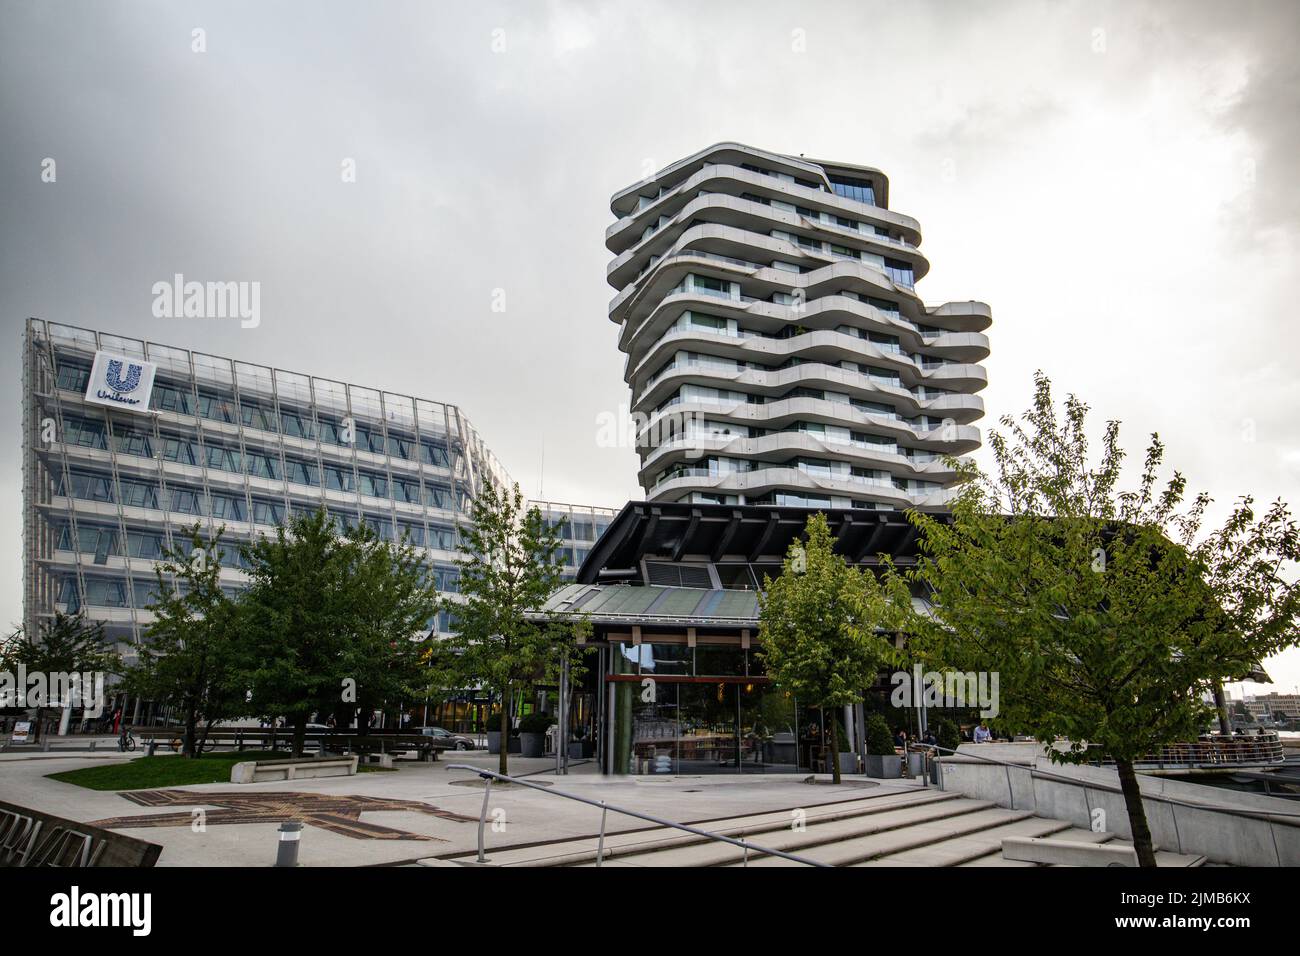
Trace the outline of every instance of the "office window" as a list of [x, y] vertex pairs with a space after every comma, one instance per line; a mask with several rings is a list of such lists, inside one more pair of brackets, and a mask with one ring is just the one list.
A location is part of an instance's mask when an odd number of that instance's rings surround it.
[[73, 417], [64, 417], [64, 443], [70, 446], [88, 447], [104, 450], [108, 449], [105, 434], [105, 425], [101, 422], [95, 422]]
[[320, 487], [319, 469], [315, 463], [286, 457], [285, 463], [287, 479], [291, 483], [305, 486]]
[[84, 393], [88, 382], [91, 368], [90, 364], [59, 354], [56, 358], [57, 367], [56, 378], [56, 388]]
[[245, 399], [241, 399], [240, 406], [242, 419], [244, 426], [270, 432], [276, 432], [278, 427], [273, 409]]
[[835, 193], [841, 196], [871, 205], [875, 205], [874, 189], [871, 181], [842, 176], [828, 176], [829, 180]]
[[253, 501], [253, 519], [256, 524], [267, 525], [278, 525], [284, 523], [285, 511], [283, 503], [267, 499], [255, 499]]

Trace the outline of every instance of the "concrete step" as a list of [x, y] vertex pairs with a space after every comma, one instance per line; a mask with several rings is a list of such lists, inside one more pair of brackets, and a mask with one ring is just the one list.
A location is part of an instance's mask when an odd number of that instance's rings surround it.
[[[989, 810], [993, 803], [962, 798], [957, 800], [936, 801], [826, 822], [809, 823], [803, 831], [791, 830], [788, 823], [784, 829], [763, 834], [752, 834], [754, 841], [766, 847], [821, 861], [828, 853], [833, 855], [836, 848], [847, 846], [863, 839], [901, 831], [909, 831], [923, 824], [941, 825], [942, 829], [962, 828], [964, 819]], [[743, 865], [745, 853], [739, 848], [725, 844], [704, 842], [678, 848], [637, 854], [636, 858], [624, 858], [629, 862], [658, 867]], [[800, 866], [794, 861], [751, 853], [749, 866], [759, 862]]]
[[[823, 823], [883, 813], [905, 807], [917, 807], [963, 800], [960, 794], [923, 789], [914, 791], [882, 791], [850, 799], [803, 807], [805, 824], [810, 827]], [[548, 866], [593, 864], [597, 857], [598, 837], [594, 835], [538, 845], [488, 850], [490, 863], [500, 866]], [[607, 833], [604, 846], [606, 864], [617, 858], [649, 852], [709, 843], [705, 838], [666, 827], [650, 827], [634, 831]], [[793, 807], [753, 815], [701, 822], [683, 821], [708, 831], [730, 836], [746, 836], [766, 846], [765, 834], [787, 830], [791, 828]], [[467, 854], [454, 859], [471, 861], [475, 854]], [[727, 846], [732, 852], [739, 853], [738, 849]]]
[[[1097, 832], [1077, 827], [1070, 827], [1052, 834], [1053, 839], [1101, 844], [1114, 840], [1116, 835], [1105, 831]], [[964, 867], [1033, 867], [1037, 865], [1029, 862], [1003, 859], [1000, 846], [990, 850], [988, 854], [959, 864]]]
[[[1206, 860], [1203, 856], [1191, 854], [1181, 854], [1175, 851], [1169, 851], [1157, 849], [1156, 854], [1156, 862], [1158, 867], [1198, 867], [1206, 865]], [[1114, 839], [1110, 845], [1125, 846], [1132, 846], [1129, 841]], [[1054, 866], [1061, 866], [1065, 864], [1050, 864]]]
[[[971, 806], [956, 808], [967, 811], [927, 820], [912, 819], [882, 832], [867, 833], [801, 851], [799, 855], [835, 866], [849, 866], [980, 832], [990, 828], [1031, 818], [1029, 811], [1013, 811], [997, 807], [985, 801], [970, 801]], [[765, 857], [750, 862], [750, 866], [792, 866], [800, 864], [777, 857]]]
[[[1129, 845], [1109, 833], [1097, 833], [1062, 821], [1034, 816], [1028, 811], [1015, 811], [950, 792], [921, 789], [881, 791], [803, 808], [803, 827], [793, 830], [793, 808], [691, 823], [708, 832], [736, 837], [833, 866], [1035, 866], [1029, 862], [1004, 860], [1000, 848], [1005, 837], [1045, 838], [1099, 844]], [[743, 849], [666, 827], [649, 828], [606, 835], [603, 865], [630, 867], [745, 866]], [[597, 857], [596, 835], [529, 846], [510, 847], [489, 851], [489, 864], [500, 866], [596, 866]], [[1199, 866], [1205, 862], [1201, 857], [1159, 850], [1156, 857], [1160, 866]], [[797, 862], [751, 851], [748, 866], [800, 866]], [[474, 860], [473, 853], [452, 858], [460, 863]]]
[[857, 864], [861, 866], [911, 866], [942, 867], [959, 866], [994, 852], [1000, 852], [1001, 840], [1006, 837], [1056, 837], [1071, 826], [1066, 822], [1035, 817], [1025, 819], [987, 829], [974, 834], [950, 839]]
[[[1049, 835], [1054, 840], [1065, 840], [1088, 843], [1124, 846], [1131, 846], [1130, 841], [1120, 840], [1112, 832], [1096, 832], [1077, 827], [1071, 827]], [[986, 855], [958, 864], [962, 866], [989, 867], [1030, 867], [1044, 865], [1023, 861], [1007, 860], [1002, 857], [1000, 844]], [[1176, 852], [1158, 849], [1156, 855], [1157, 865], [1161, 867], [1197, 867], [1205, 865], [1205, 857], [1192, 854], [1180, 854]], [[1041, 834], [1021, 833], [1016, 836], [1038, 836]], [[1064, 864], [1050, 864], [1055, 867]]]

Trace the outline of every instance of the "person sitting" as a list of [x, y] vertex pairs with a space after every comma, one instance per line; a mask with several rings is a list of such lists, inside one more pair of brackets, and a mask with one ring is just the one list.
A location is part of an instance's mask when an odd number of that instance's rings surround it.
[[973, 742], [978, 743], [992, 742], [993, 736], [983, 721], [981, 721], [974, 730], [973, 735]]
[[894, 738], [894, 747], [897, 749], [906, 750], [907, 744], [907, 735], [905, 730], [899, 728], [896, 732]]

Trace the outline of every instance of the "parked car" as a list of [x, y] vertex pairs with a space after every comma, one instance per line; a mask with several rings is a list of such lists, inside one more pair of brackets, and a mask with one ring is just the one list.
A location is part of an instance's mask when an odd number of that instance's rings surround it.
[[476, 743], [472, 738], [459, 734], [454, 734], [441, 727], [425, 727], [420, 729], [423, 735], [437, 738], [448, 748], [462, 751], [476, 749]]

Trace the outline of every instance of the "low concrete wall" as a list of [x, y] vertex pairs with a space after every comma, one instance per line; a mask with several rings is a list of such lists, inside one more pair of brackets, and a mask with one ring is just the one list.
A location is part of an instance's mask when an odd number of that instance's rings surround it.
[[[1300, 801], [1292, 801], [1138, 774], [1148, 821], [1157, 848], [1204, 856], [1212, 862], [1259, 866], [1300, 866], [1300, 816], [1282, 816], [1300, 813]], [[1015, 768], [989, 763], [961, 753], [941, 758], [941, 788], [1092, 829], [1094, 810], [1103, 810], [1103, 829], [1131, 841], [1131, 830], [1116, 770], [1089, 766], [1053, 765], [1044, 755], [1030, 759], [1021, 750]], [[981, 748], [980, 752], [1001, 760], [1009, 757]], [[1250, 811], [1252, 817], [1230, 811]], [[1205, 804], [1205, 808], [1185, 804]]]
[[161, 846], [85, 823], [59, 817], [34, 809], [0, 801], [0, 867], [35, 866], [86, 867], [153, 867], [161, 852]]
[[249, 761], [237, 763], [232, 767], [231, 782], [237, 784], [355, 775], [357, 771], [358, 755], [344, 757], [318, 758], [300, 760], [264, 761]]

